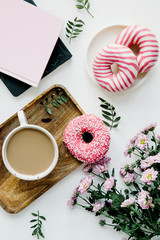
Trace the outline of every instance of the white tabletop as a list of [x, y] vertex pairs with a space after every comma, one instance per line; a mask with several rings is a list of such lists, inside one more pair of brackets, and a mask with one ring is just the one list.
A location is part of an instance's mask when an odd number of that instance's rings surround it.
[[[91, 5], [90, 9], [94, 16], [94, 20], [84, 10], [80, 11], [75, 6], [76, 1], [56, 0], [36, 0], [36, 4], [41, 8], [62, 18], [66, 21], [73, 20], [76, 16], [82, 19], [86, 24], [83, 32], [78, 39], [74, 40], [69, 44], [65, 34], [65, 24], [60, 37], [74, 56], [68, 61], [57, 69], [43, 80], [41, 82], [37, 88], [31, 88], [17, 98], [13, 97], [1, 81], [0, 84], [0, 124], [48, 88], [54, 84], [61, 84], [66, 87], [86, 113], [93, 113], [102, 118], [101, 114], [99, 96], [107, 100], [116, 106], [117, 112], [122, 118], [117, 130], [112, 130], [111, 135], [111, 145], [108, 154], [112, 159], [110, 167], [116, 167], [116, 176], [119, 181], [118, 186], [123, 183], [118, 173], [120, 164], [125, 160], [123, 153], [126, 145], [131, 137], [135, 135], [143, 126], [156, 121], [159, 123], [160, 115], [159, 105], [160, 97], [159, 91], [160, 85], [159, 63], [148, 73], [147, 78], [140, 86], [120, 94], [109, 94], [96, 86], [94, 82], [90, 79], [86, 70], [85, 63], [86, 49], [91, 39], [97, 31], [107, 26], [120, 24], [124, 25], [135, 24], [139, 24], [149, 28], [155, 33], [160, 42], [160, 37], [159, 16], [160, 0], [132, 0], [90, 0]], [[43, 231], [47, 240], [75, 240], [80, 240], [84, 239], [93, 240], [102, 239], [100, 240], [113, 239], [120, 240], [126, 235], [115, 231], [111, 228], [99, 226], [98, 222], [100, 218], [76, 206], [73, 210], [68, 208], [67, 202], [74, 188], [79, 184], [79, 180], [85, 175], [81, 170], [82, 167], [79, 167], [18, 214], [12, 215], [7, 213], [0, 207], [0, 213], [1, 239], [6, 240], [29, 240], [36, 239], [31, 236], [31, 231], [30, 227], [31, 213], [39, 210], [41, 214], [45, 216], [47, 220], [44, 224]]]

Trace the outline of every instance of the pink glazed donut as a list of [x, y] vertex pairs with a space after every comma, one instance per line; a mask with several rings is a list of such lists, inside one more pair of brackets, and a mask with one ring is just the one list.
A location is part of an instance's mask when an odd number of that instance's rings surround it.
[[79, 116], [70, 121], [66, 128], [64, 132], [64, 141], [67, 147], [73, 156], [82, 162], [91, 163], [95, 162], [103, 158], [107, 151], [109, 150], [110, 136], [109, 132], [107, 128], [104, 124], [101, 119], [100, 119], [96, 116], [92, 114], [85, 114], [81, 116]]
[[[118, 44], [112, 44], [103, 48], [97, 55], [94, 60], [93, 65], [93, 70], [95, 79], [101, 87], [105, 89], [110, 92], [118, 92], [123, 91], [129, 88], [135, 81], [139, 70], [138, 65], [136, 58], [136, 57], [130, 49], [124, 46], [122, 46]], [[113, 73], [110, 67], [114, 64], [118, 65], [119, 70], [117, 73]]]
[[148, 71], [154, 66], [157, 61], [159, 53], [159, 49], [158, 42], [155, 35], [147, 28], [137, 25], [132, 25], [130, 26], [129, 26], [123, 30], [121, 32], [118, 36], [115, 42], [116, 44], [120, 44], [130, 48], [133, 45], [137, 45], [139, 48], [139, 52], [137, 56], [137, 59], [139, 67], [139, 73], [143, 73]]

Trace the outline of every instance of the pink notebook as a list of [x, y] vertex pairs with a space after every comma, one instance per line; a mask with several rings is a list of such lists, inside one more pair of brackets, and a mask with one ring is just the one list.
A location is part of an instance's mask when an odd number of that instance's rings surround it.
[[52, 52], [58, 38], [60, 32], [63, 25], [63, 21], [57, 17], [45, 12], [30, 4], [22, 0], [0, 0], [0, 71], [20, 80], [32, 86], [36, 87], [42, 77], [44, 71]]

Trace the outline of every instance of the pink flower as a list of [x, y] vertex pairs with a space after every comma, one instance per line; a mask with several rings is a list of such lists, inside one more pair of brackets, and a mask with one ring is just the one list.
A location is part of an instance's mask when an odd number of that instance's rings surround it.
[[124, 177], [124, 182], [127, 184], [131, 184], [129, 183], [135, 182], [133, 181], [137, 178], [137, 174], [133, 173], [127, 173]]
[[92, 168], [92, 164], [87, 164], [87, 166], [86, 164], [82, 170], [84, 171], [82, 172], [87, 172], [91, 170]]
[[152, 197], [150, 196], [148, 191], [146, 191], [142, 190], [139, 194], [138, 198], [138, 202], [142, 209], [148, 209], [152, 203]]
[[137, 138], [139, 134], [139, 132], [137, 135], [133, 137], [130, 141], [131, 144], [134, 145]]
[[156, 171], [152, 168], [150, 169], [148, 169], [142, 173], [141, 181], [148, 184], [149, 186], [151, 183], [151, 182], [156, 180], [158, 172]]
[[98, 164], [107, 164], [111, 159], [112, 158], [108, 157], [105, 155], [102, 159], [96, 162]]
[[122, 202], [121, 207], [127, 207], [131, 205], [135, 202], [135, 199], [134, 198], [130, 198]]
[[143, 150], [143, 149], [147, 147], [148, 139], [148, 138], [145, 134], [141, 133], [142, 134], [139, 134], [135, 142], [135, 146]]
[[148, 133], [149, 131], [153, 131], [157, 125], [156, 121], [155, 123], [152, 123], [150, 124], [141, 131], [144, 132]]
[[71, 208], [73, 208], [73, 207], [75, 204], [76, 198], [77, 200], [78, 187], [73, 191], [73, 192], [71, 197], [69, 201], [68, 199], [67, 205]]
[[94, 176], [92, 175], [87, 176], [89, 177], [83, 178], [81, 179], [80, 184], [78, 187], [78, 191], [82, 194], [86, 192], [86, 191], [90, 186], [92, 183]]
[[129, 143], [126, 147], [126, 149], [124, 153], [124, 156], [127, 157], [127, 156], [131, 157], [132, 147], [131, 143], [130, 145]]
[[105, 181], [103, 186], [105, 191], [109, 191], [114, 185], [114, 177], [110, 176], [112, 177], [109, 178]]
[[104, 207], [105, 203], [103, 202], [95, 202], [97, 203], [93, 204], [94, 208], [93, 206], [93, 212], [98, 212], [100, 209]]
[[155, 163], [155, 157], [153, 156], [149, 156], [151, 157], [147, 157], [145, 160], [141, 160], [141, 166], [140, 164], [141, 169], [145, 169], [149, 167], [153, 164]]
[[132, 165], [133, 164], [129, 164], [123, 163], [120, 168], [120, 173], [123, 177], [124, 176], [128, 173], [126, 172], [130, 172], [130, 173], [134, 171]]
[[99, 164], [95, 165], [95, 167], [93, 168], [93, 172], [98, 173], [100, 173], [108, 170], [108, 166], [107, 168], [106, 164]]

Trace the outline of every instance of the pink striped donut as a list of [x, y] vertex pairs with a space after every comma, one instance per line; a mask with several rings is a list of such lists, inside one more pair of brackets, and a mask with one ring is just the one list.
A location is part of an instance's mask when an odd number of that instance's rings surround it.
[[81, 116], [77, 117], [70, 121], [65, 130], [63, 135], [65, 144], [73, 156], [82, 162], [91, 163], [95, 162], [103, 158], [109, 148], [110, 139], [110, 135], [108, 130], [107, 128], [101, 120], [96, 116], [92, 114], [86, 114]]
[[137, 45], [139, 48], [139, 52], [137, 56], [137, 59], [139, 67], [139, 73], [143, 73], [148, 71], [154, 66], [157, 61], [159, 53], [159, 49], [158, 42], [155, 35], [147, 28], [137, 25], [133, 25], [129, 26], [123, 30], [121, 32], [118, 36], [115, 42], [116, 44], [120, 44], [125, 46], [130, 47], [133, 45]]
[[[100, 86], [110, 92], [116, 92], [123, 91], [127, 89], [133, 84], [136, 79], [138, 72], [138, 64], [136, 58], [136, 57], [130, 49], [124, 46], [122, 46], [118, 44], [112, 44], [103, 48], [97, 55], [94, 60], [93, 64], [93, 68], [94, 76]], [[119, 73], [113, 74], [113, 73], [111, 69], [111, 65], [115, 63], [118, 65], [119, 69]]]

